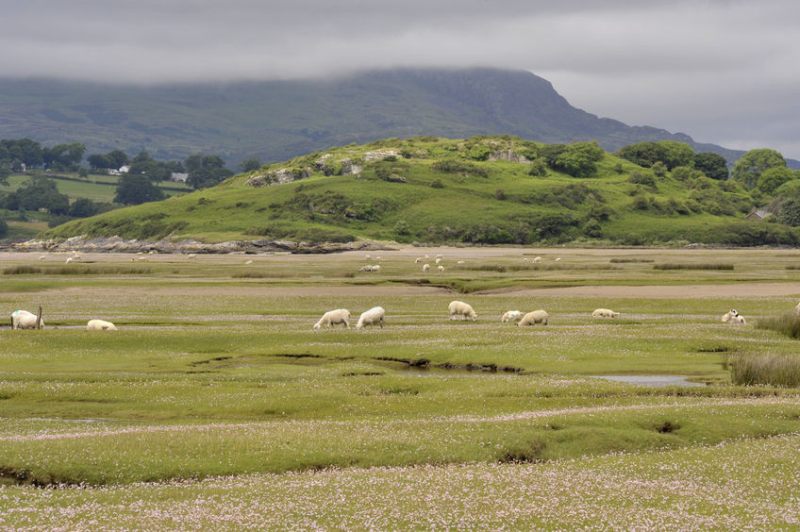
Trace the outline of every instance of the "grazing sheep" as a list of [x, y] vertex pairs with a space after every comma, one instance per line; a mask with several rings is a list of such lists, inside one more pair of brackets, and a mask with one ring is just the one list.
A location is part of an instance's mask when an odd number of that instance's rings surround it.
[[457, 263], [458, 265], [462, 265], [466, 263], [465, 262], [464, 260], [458, 260]]
[[378, 324], [382, 329], [384, 324], [385, 312], [384, 308], [377, 306], [362, 313], [359, 318], [355, 329], [361, 329], [368, 325], [373, 325]]
[[729, 322], [735, 317], [739, 315], [738, 311], [736, 309], [732, 309], [729, 311], [721, 317], [721, 321], [724, 323], [728, 323]]
[[349, 322], [351, 315], [347, 309], [337, 309], [326, 312], [313, 327], [316, 332], [322, 327], [332, 327], [338, 324], [342, 324], [349, 329]]
[[93, 319], [88, 321], [86, 328], [87, 331], [115, 331], [117, 330], [116, 326], [112, 323], [108, 321], [97, 319]]
[[549, 315], [546, 311], [542, 310], [536, 310], [526, 314], [522, 318], [517, 324], [519, 327], [533, 325], [541, 323], [543, 326], [548, 324]]
[[379, 265], [365, 265], [359, 269], [359, 271], [366, 272], [377, 272], [381, 270], [381, 266]]
[[253, 264], [253, 260], [248, 260], [243, 264], [248, 265], [249, 265]]
[[501, 318], [501, 322], [505, 323], [511, 321], [519, 321], [523, 316], [523, 312], [516, 310], [509, 310], [504, 313]]
[[368, 260], [372, 259], [371, 258], [371, 255], [369, 254], [365, 254], [364, 258]]
[[422, 266], [422, 272], [428, 272], [430, 269], [430, 264], [427, 264], [427, 263]]
[[542, 261], [542, 257], [540, 256], [536, 256], [538, 257], [534, 257], [532, 260], [533, 263], [540, 263]]
[[417, 257], [414, 262], [415, 262], [415, 264], [421, 263], [422, 259], [421, 257]]
[[376, 256], [375, 259], [377, 261], [381, 261], [382, 259], [382, 257], [380, 256]]
[[561, 257], [557, 257], [556, 259], [555, 257], [555, 262], [557, 262], [561, 261]]
[[437, 257], [435, 260], [435, 264], [439, 265], [442, 261], [442, 258], [441, 257]]
[[38, 318], [37, 315], [25, 310], [17, 310], [11, 313], [11, 322], [12, 330], [25, 329], [37, 329], [37, 320], [39, 325], [42, 330], [45, 326], [44, 320]]
[[39, 262], [40, 261], [42, 261], [46, 260], [46, 255], [42, 255], [38, 257]]
[[69, 264], [73, 262], [73, 257], [68, 257], [67, 259], [66, 257], [65, 263], [68, 264]]
[[473, 307], [466, 303], [461, 301], [452, 301], [448, 307], [450, 320], [455, 320], [457, 316], [461, 316], [463, 320], [470, 319], [474, 321], [478, 318], [478, 314], [474, 311]]
[[443, 272], [445, 271], [445, 267], [441, 265], [440, 265], [436, 267], [439, 272]]
[[609, 309], [603, 308], [598, 308], [593, 311], [592, 316], [594, 318], [615, 318], [619, 317], [620, 313]]
[[800, 315], [800, 303], [799, 303], [795, 306], [794, 311], [796, 315]]

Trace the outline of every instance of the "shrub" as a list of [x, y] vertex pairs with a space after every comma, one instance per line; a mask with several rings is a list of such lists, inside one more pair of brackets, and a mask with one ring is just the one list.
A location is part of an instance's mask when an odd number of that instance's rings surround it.
[[780, 316], [759, 320], [756, 325], [757, 329], [773, 330], [795, 339], [800, 339], [800, 316], [793, 313], [787, 313]]
[[632, 173], [628, 179], [628, 183], [643, 185], [652, 188], [656, 188], [656, 183], [654, 177], [644, 172], [636, 170]]
[[656, 161], [651, 168], [655, 176], [661, 178], [665, 177], [667, 174], [667, 166], [661, 161]]
[[404, 220], [399, 220], [394, 227], [394, 232], [398, 235], [405, 236], [410, 234], [410, 228], [408, 223]]
[[430, 183], [431, 188], [441, 189], [445, 188], [445, 187], [442, 181], [438, 179], [435, 180]]
[[545, 159], [541, 157], [537, 157], [532, 161], [528, 171], [528, 175], [536, 177], [543, 177], [547, 176], [548, 172], [547, 167], [547, 163]]
[[500, 200], [498, 201], [503, 201], [507, 199], [507, 197], [503, 189], [497, 189], [495, 192], [495, 199]]
[[661, 264], [656, 264], [652, 267], [656, 270], [725, 270], [730, 271], [734, 270], [734, 265], [729, 263], [663, 263]]
[[438, 161], [433, 164], [432, 168], [437, 171], [447, 173], [460, 174], [466, 176], [474, 176], [487, 177], [488, 173], [486, 170], [470, 163], [451, 159]]
[[596, 142], [579, 142], [568, 145], [554, 145], [543, 148], [543, 155], [547, 160], [549, 166], [555, 170], [565, 173], [573, 177], [588, 177], [595, 174], [597, 170], [596, 162], [602, 160], [604, 152]]

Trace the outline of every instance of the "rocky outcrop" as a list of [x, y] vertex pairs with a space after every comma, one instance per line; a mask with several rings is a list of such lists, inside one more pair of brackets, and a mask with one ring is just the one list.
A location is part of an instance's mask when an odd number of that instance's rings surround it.
[[117, 236], [93, 238], [78, 236], [63, 240], [33, 240], [7, 245], [4, 249], [8, 251], [28, 252], [69, 252], [74, 251], [86, 253], [128, 253], [151, 252], [170, 254], [192, 253], [201, 254], [250, 253], [275, 252], [287, 252], [300, 254], [309, 253], [330, 253], [359, 250], [387, 250], [392, 248], [378, 242], [366, 241], [343, 243], [322, 243], [300, 242], [285, 240], [246, 240], [215, 243], [207, 243], [194, 240], [161, 240], [157, 241], [127, 240]]
[[246, 181], [246, 185], [257, 188], [272, 185], [289, 183], [299, 179], [303, 179], [312, 175], [312, 168], [280, 168], [265, 174], [258, 174], [251, 177]]
[[395, 158], [400, 156], [400, 151], [396, 149], [381, 149], [379, 150], [369, 151], [364, 154], [364, 158], [365, 162], [371, 162], [384, 160], [390, 157], [395, 157]]
[[499, 150], [494, 152], [489, 156], [488, 161], [505, 161], [517, 163], [528, 163], [531, 161], [523, 155], [517, 153], [510, 149], [506, 150]]

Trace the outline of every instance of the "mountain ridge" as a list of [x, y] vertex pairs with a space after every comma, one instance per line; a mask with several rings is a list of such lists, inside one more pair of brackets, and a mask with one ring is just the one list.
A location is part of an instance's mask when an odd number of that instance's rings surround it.
[[485, 68], [461, 69], [406, 68], [367, 71], [328, 79], [140, 86], [30, 79], [26, 80], [0, 79], [0, 138], [17, 138], [26, 136], [45, 143], [76, 141], [87, 143], [89, 153], [121, 148], [133, 154], [145, 148], [158, 158], [183, 158], [194, 152], [218, 153], [233, 163], [255, 155], [266, 162], [280, 161], [308, 152], [351, 143], [363, 143], [383, 138], [427, 135], [460, 138], [482, 135], [508, 134], [551, 144], [595, 139], [607, 151], [644, 140], [676, 140], [690, 144], [698, 150], [719, 153], [731, 162], [744, 152], [694, 141], [689, 135], [648, 126], [630, 126], [616, 119], [600, 117], [572, 106], [550, 82], [528, 71]]

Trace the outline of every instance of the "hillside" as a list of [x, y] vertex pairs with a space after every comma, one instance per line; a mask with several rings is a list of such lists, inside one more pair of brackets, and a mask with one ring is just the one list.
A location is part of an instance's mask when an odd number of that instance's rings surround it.
[[53, 228], [45, 236], [59, 238], [81, 235], [115, 236], [153, 240], [168, 236], [173, 239], [194, 238], [210, 242], [245, 239], [345, 242], [360, 239], [435, 243], [514, 244], [589, 242], [631, 244], [705, 242], [737, 245], [798, 244], [798, 231], [785, 226], [743, 220], [755, 203], [750, 195], [732, 181], [716, 181], [700, 175], [673, 172], [662, 177], [585, 142], [571, 147], [548, 146], [512, 137], [480, 137], [464, 140], [422, 137], [403, 140], [392, 139], [359, 146], [353, 145], [317, 152], [232, 178], [216, 187], [159, 202], [121, 209]]
[[685, 141], [704, 151], [714, 151], [733, 161], [741, 153], [711, 145], [698, 145], [688, 136], [650, 127], [632, 127], [615, 120], [598, 117], [570, 105], [547, 81], [528, 72], [478, 68], [474, 69], [405, 69], [373, 71], [327, 80], [249, 82], [218, 85], [189, 84], [149, 87], [79, 83], [45, 80], [0, 80], [0, 138], [28, 137], [47, 144], [78, 141], [87, 144], [88, 154], [120, 148], [131, 154], [145, 148], [159, 159], [180, 159], [199, 151], [221, 154], [231, 164], [253, 156], [272, 162], [337, 145], [368, 142], [383, 138], [428, 135], [463, 138], [475, 135], [510, 134], [547, 143], [597, 140], [604, 149], [614, 150], [637, 141], [667, 139]]

